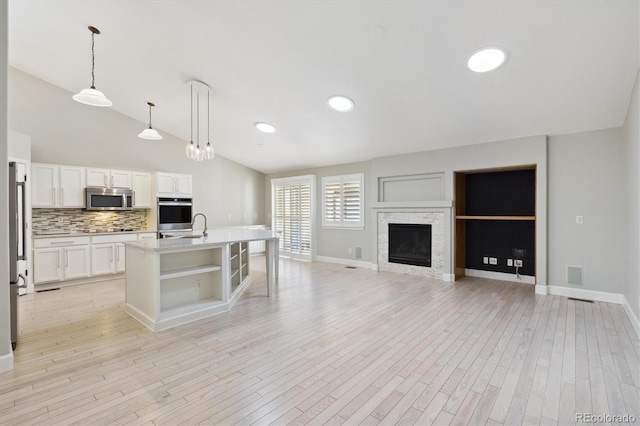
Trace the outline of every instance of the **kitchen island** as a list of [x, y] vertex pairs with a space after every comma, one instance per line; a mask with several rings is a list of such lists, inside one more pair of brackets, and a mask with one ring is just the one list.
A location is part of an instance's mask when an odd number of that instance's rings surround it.
[[267, 296], [272, 295], [277, 269], [277, 235], [273, 231], [252, 229], [222, 228], [210, 230], [206, 237], [164, 239], [130, 242], [126, 243], [125, 303], [127, 313], [152, 330], [159, 331], [228, 311], [236, 302], [250, 284], [248, 243], [252, 241], [266, 241], [266, 272]]

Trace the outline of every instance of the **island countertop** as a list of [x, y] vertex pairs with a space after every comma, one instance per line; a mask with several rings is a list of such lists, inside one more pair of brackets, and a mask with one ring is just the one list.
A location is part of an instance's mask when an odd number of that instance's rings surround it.
[[[145, 240], [128, 242], [124, 243], [129, 246], [149, 251], [159, 252], [168, 251], [196, 249], [205, 248], [209, 246], [216, 246], [232, 242], [244, 242], [264, 240], [274, 240], [278, 238], [277, 233], [270, 230], [250, 229], [228, 228], [217, 228], [208, 231], [208, 237], [191, 238], [187, 237], [156, 239], [158, 240]], [[199, 231], [195, 231], [193, 235], [198, 235]]]

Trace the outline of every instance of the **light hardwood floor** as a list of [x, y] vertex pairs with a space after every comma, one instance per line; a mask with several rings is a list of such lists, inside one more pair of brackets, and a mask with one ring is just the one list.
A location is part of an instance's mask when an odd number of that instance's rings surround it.
[[640, 343], [621, 305], [572, 301], [563, 297], [535, 295], [530, 285], [469, 278], [452, 283], [399, 274], [375, 272], [330, 264], [291, 262], [283, 259], [274, 297], [265, 298], [264, 270], [252, 270], [253, 284], [231, 312], [159, 333], [152, 333], [124, 313], [124, 282], [119, 280], [20, 297], [20, 340], [13, 371], [0, 375], [0, 424], [415, 424], [567, 424], [576, 422], [576, 412], [640, 415]]

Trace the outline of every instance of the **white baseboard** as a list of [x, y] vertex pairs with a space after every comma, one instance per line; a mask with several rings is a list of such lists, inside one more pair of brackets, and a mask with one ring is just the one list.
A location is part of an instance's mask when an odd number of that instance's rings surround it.
[[620, 294], [583, 289], [555, 286], [547, 286], [548, 290], [548, 294], [575, 298], [589, 300], [620, 304], [624, 304], [624, 295]]
[[547, 295], [548, 293], [548, 286], [544, 285], [540, 285], [536, 284], [535, 288], [535, 292], [536, 294]]
[[348, 259], [338, 258], [323, 256], [316, 256], [315, 259], [317, 261], [331, 263], [339, 264], [349, 266], [364, 268], [368, 269], [377, 270], [377, 264], [373, 264], [370, 262]]
[[624, 295], [622, 295], [624, 301], [623, 306], [628, 317], [629, 317], [630, 321], [635, 329], [636, 335], [640, 337], [640, 322], [638, 318], [633, 311], [630, 306]]
[[497, 272], [477, 270], [471, 269], [465, 269], [465, 275], [468, 276], [474, 277], [491, 279], [503, 281], [508, 281], [529, 284], [535, 284], [535, 277], [529, 276], [521, 275], [521, 280], [517, 279], [515, 274], [510, 274]]
[[0, 357], [0, 374], [6, 372], [7, 372], [13, 369], [14, 363], [13, 353], [11, 350], [8, 354], [1, 356]]
[[449, 274], [443, 273], [442, 276], [442, 280], [447, 282], [451, 282], [455, 281], [455, 275], [453, 274]]

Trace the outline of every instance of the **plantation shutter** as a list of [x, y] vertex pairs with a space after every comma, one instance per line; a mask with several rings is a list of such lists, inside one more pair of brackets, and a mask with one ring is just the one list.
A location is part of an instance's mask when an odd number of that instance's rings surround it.
[[280, 251], [282, 255], [308, 260], [312, 259], [313, 236], [312, 229], [313, 218], [312, 201], [312, 179], [294, 180], [283, 179], [272, 182], [274, 207], [274, 227], [280, 238]]
[[340, 227], [363, 228], [364, 222], [363, 174], [326, 177], [322, 179], [323, 187], [323, 226], [330, 227]]

